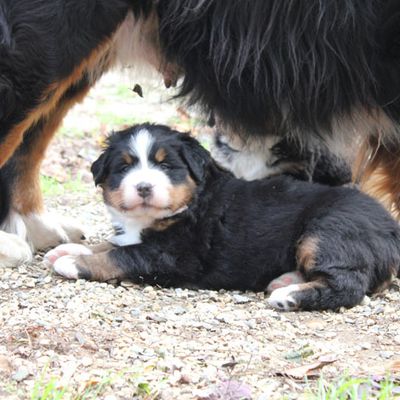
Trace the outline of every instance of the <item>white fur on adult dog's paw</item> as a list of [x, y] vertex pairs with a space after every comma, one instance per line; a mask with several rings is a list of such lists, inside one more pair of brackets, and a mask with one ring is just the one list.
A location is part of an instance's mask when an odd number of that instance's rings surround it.
[[56, 273], [65, 277], [68, 279], [75, 279], [75, 280], [79, 278], [79, 271], [77, 267], [75, 257], [73, 256], [64, 256], [56, 260], [53, 266], [54, 270]]
[[53, 265], [60, 258], [67, 255], [73, 256], [84, 255], [89, 255], [93, 254], [91, 250], [87, 247], [81, 244], [69, 243], [60, 245], [46, 253], [44, 257], [44, 261], [51, 265]]
[[299, 285], [294, 284], [288, 286], [279, 288], [273, 291], [268, 299], [268, 303], [273, 307], [278, 310], [285, 311], [292, 311], [298, 309], [298, 305], [292, 294], [294, 292], [299, 291]]
[[37, 250], [41, 250], [56, 246], [61, 243], [74, 242], [80, 242], [84, 237], [82, 229], [66, 218], [46, 213], [41, 214], [32, 214], [21, 217], [25, 224], [26, 228], [26, 238], [28, 242], [32, 244], [33, 248]]
[[30, 247], [23, 239], [16, 235], [0, 231], [0, 266], [5, 267], [15, 267], [19, 265], [32, 259], [32, 252]]

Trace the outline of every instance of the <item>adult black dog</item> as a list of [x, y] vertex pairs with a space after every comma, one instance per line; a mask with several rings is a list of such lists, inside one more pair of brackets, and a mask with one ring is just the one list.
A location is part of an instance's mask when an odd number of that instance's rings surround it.
[[52, 263], [57, 272], [71, 279], [83, 278], [97, 280], [124, 279], [164, 286], [182, 286], [206, 289], [266, 290], [272, 281], [283, 274], [298, 271], [305, 282], [278, 288], [271, 293], [270, 302], [276, 308], [286, 310], [303, 309], [312, 310], [354, 306], [360, 302], [366, 293], [371, 293], [383, 288], [398, 271], [400, 264], [400, 228], [387, 212], [374, 200], [354, 189], [321, 185], [299, 181], [284, 176], [249, 182], [238, 179], [219, 167], [195, 139], [164, 126], [144, 124], [113, 134], [109, 139], [109, 145], [92, 167], [95, 182], [102, 187], [105, 202], [111, 214], [117, 233], [110, 241], [118, 247], [95, 253], [80, 244], [61, 245], [48, 253], [46, 258]]
[[366, 177], [375, 170], [382, 173], [376, 189], [387, 196], [390, 205], [397, 202], [400, 182], [397, 165], [399, 159], [400, 77], [400, 3], [396, 0], [315, 0], [295, 2], [291, 0], [240, 0], [233, 2], [214, 0], [1, 0], [0, 5], [0, 169], [0, 263], [13, 264], [29, 257], [31, 252], [26, 242], [34, 249], [50, 246], [62, 241], [78, 240], [82, 232], [45, 215], [38, 181], [39, 168], [49, 142], [69, 108], [83, 97], [102, 74], [119, 63], [144, 61], [153, 65], [163, 74], [168, 85], [174, 82], [179, 73], [183, 76], [181, 94], [216, 115], [220, 125], [247, 140], [277, 135], [294, 140], [296, 147], [317, 148], [322, 138], [333, 152], [344, 142], [360, 137], [366, 142], [358, 164]]

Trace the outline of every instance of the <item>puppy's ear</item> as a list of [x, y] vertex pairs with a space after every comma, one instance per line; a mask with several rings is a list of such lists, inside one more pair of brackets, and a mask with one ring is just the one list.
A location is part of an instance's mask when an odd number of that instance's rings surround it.
[[197, 140], [187, 135], [182, 134], [180, 138], [183, 145], [180, 153], [182, 158], [185, 162], [190, 172], [191, 176], [197, 183], [202, 181], [204, 178], [208, 167], [211, 162], [211, 158], [207, 150], [204, 149]]
[[92, 165], [91, 168], [91, 173], [92, 171], [94, 181], [96, 186], [101, 184], [105, 182], [105, 178], [106, 179], [109, 172], [109, 168], [110, 158], [107, 151], [104, 151], [100, 156]]

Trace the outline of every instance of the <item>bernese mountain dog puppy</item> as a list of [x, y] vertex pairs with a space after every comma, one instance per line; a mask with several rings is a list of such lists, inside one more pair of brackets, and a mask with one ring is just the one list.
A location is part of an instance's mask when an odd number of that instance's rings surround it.
[[355, 189], [309, 183], [282, 176], [249, 182], [237, 178], [216, 164], [208, 152], [194, 138], [164, 126], [144, 124], [110, 135], [107, 147], [92, 167], [95, 183], [102, 187], [104, 200], [111, 214], [116, 232], [109, 245], [97, 252], [78, 244], [64, 244], [49, 252], [46, 257], [57, 273], [71, 279], [81, 278], [101, 281], [129, 279], [135, 282], [168, 287], [173, 286], [203, 289], [227, 289], [265, 291], [285, 274], [298, 274], [299, 282], [273, 290], [269, 299], [270, 305], [282, 310], [315, 310], [351, 307], [359, 303], [367, 293], [373, 293], [385, 287], [398, 272], [400, 263], [400, 228], [384, 208], [373, 199]]

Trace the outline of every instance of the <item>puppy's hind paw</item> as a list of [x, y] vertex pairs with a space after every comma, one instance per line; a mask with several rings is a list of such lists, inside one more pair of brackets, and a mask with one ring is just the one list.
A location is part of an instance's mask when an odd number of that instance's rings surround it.
[[304, 283], [305, 281], [304, 277], [302, 273], [298, 271], [292, 271], [287, 273], [286, 273], [271, 281], [266, 289], [267, 293], [271, 293], [275, 290], [279, 288], [288, 286], [290, 285]]
[[268, 303], [274, 308], [281, 311], [291, 311], [298, 310], [299, 306], [293, 294], [300, 288], [297, 284], [293, 284], [288, 286], [279, 288], [273, 291], [268, 299]]

